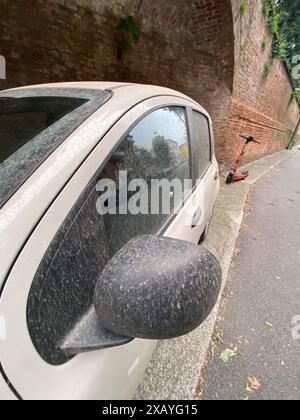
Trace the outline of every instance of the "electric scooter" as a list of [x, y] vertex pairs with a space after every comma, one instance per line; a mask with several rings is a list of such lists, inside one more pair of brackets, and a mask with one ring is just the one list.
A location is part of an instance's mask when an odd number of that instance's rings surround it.
[[241, 153], [238, 156], [229, 173], [226, 180], [226, 184], [232, 184], [230, 183], [241, 181], [245, 179], [249, 176], [249, 172], [248, 171], [244, 171], [240, 173], [238, 171], [239, 168], [242, 161], [243, 161], [245, 150], [248, 144], [253, 143], [261, 144], [260, 142], [255, 139], [255, 137], [251, 136], [240, 135], [240, 137], [246, 140]]

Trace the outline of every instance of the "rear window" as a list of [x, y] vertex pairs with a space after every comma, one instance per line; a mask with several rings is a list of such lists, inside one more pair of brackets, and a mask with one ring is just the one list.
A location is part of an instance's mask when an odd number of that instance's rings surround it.
[[53, 151], [68, 136], [89, 116], [105, 102], [110, 98], [111, 94], [107, 91], [79, 89], [41, 89], [26, 89], [0, 93], [0, 208], [28, 177]]

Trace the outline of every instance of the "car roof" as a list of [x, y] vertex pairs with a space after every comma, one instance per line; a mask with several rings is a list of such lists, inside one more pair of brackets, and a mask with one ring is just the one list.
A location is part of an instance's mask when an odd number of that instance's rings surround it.
[[37, 84], [17, 87], [8, 89], [8, 91], [21, 89], [44, 88], [67, 88], [92, 89], [101, 90], [108, 89], [110, 90], [121, 87], [131, 85], [130, 83], [120, 82], [98, 81], [81, 81], [79, 82], [59, 82], [53, 83]]
[[[120, 94], [129, 95], [134, 102], [134, 98], [144, 96], [145, 101], [148, 98], [156, 96], [175, 96], [189, 101], [197, 107], [199, 111], [203, 112], [212, 124], [210, 115], [208, 113], [200, 104], [190, 97], [182, 93], [171, 88], [147, 84], [140, 84], [127, 82], [93, 81], [81, 81], [79, 82], [61, 82], [42, 84], [31, 85], [16, 87], [1, 91], [1, 93], [10, 92], [27, 89], [74, 89], [101, 90], [101, 91], [105, 90], [113, 92], [118, 90]], [[110, 100], [111, 103], [115, 98], [112, 97]], [[114, 106], [116, 106], [115, 102]]]
[[184, 98], [189, 100], [193, 102], [198, 105], [193, 99], [185, 95], [178, 91], [165, 87], [155, 85], [141, 84], [126, 82], [92, 81], [81, 81], [79, 82], [60, 82], [54, 83], [42, 84], [23, 86], [6, 90], [6, 92], [14, 91], [22, 89], [35, 89], [68, 88], [86, 89], [103, 90], [108, 90], [113, 91], [122, 88], [129, 88], [132, 93], [135, 91], [144, 91], [147, 97], [151, 92], [151, 96], [160, 95], [170, 95]]

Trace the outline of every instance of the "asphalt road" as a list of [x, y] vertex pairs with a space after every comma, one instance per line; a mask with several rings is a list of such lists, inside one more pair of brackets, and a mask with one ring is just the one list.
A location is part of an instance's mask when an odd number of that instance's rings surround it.
[[[300, 399], [300, 339], [293, 338], [293, 318], [300, 315], [300, 150], [260, 180], [255, 186], [249, 198], [248, 209], [249, 213], [245, 216], [237, 243], [237, 254], [233, 261], [225, 293], [224, 303], [220, 311], [216, 334], [222, 340], [216, 339], [213, 348], [213, 355], [209, 361], [204, 377], [203, 391], [200, 398], [204, 400], [228, 399], [232, 400], [255, 399]], [[220, 359], [220, 354], [228, 348], [238, 354], [229, 359], [227, 363]]]

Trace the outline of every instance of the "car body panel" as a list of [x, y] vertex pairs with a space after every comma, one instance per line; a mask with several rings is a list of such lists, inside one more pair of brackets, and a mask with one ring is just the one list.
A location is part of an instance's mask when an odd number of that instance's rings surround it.
[[[0, 267], [0, 280], [4, 280], [5, 276], [9, 273], [0, 301], [0, 316], [5, 317], [7, 334], [0, 347], [0, 359], [6, 375], [23, 399], [126, 399], [132, 397], [147, 366], [157, 341], [135, 340], [123, 346], [78, 355], [68, 362], [60, 366], [52, 366], [45, 362], [36, 351], [29, 335], [26, 319], [26, 306], [33, 277], [53, 237], [84, 189], [99, 167], [131, 126], [146, 113], [160, 106], [173, 105], [192, 107], [209, 117], [203, 108], [178, 93], [169, 95], [153, 94], [170, 90], [143, 86], [132, 91], [132, 86], [122, 86], [114, 92], [113, 98], [97, 111], [58, 148], [36, 171], [3, 208], [0, 213], [0, 255], [4, 257]], [[197, 243], [207, 221], [206, 214], [202, 224], [193, 229], [186, 222], [185, 208], [190, 206], [191, 196], [185, 207], [166, 229], [164, 235]], [[216, 168], [214, 161], [198, 188], [204, 189]], [[218, 186], [215, 182], [213, 196], [217, 194]], [[144, 95], [150, 95], [151, 99], [146, 99]]]
[[16, 400], [18, 399], [16, 395], [11, 390], [1, 374], [0, 375], [0, 401], [7, 400]]

